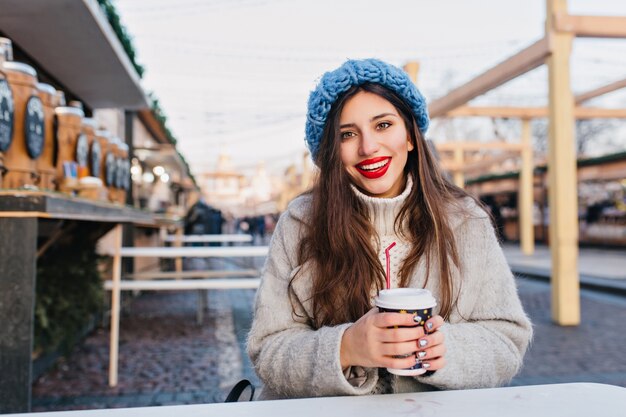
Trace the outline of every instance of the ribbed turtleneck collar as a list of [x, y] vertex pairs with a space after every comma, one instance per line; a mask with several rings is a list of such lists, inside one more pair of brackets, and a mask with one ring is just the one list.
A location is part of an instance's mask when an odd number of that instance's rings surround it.
[[365, 203], [369, 210], [370, 219], [379, 235], [389, 235], [394, 234], [394, 222], [404, 202], [410, 193], [412, 186], [412, 178], [408, 175], [404, 191], [398, 196], [391, 198], [380, 198], [367, 196], [359, 190], [353, 184], [351, 187], [356, 196]]

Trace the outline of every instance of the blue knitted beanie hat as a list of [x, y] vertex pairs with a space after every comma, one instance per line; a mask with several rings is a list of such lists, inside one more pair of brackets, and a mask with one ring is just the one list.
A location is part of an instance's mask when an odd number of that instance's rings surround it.
[[368, 82], [379, 84], [391, 90], [406, 102], [412, 110], [419, 129], [424, 134], [428, 128], [429, 118], [426, 103], [424, 98], [406, 73], [401, 69], [376, 59], [365, 59], [363, 60], [349, 60], [337, 69], [323, 75], [315, 90], [309, 95], [307, 118], [305, 130], [306, 135], [305, 140], [314, 162], [316, 161], [323, 132], [330, 110], [336, 99], [353, 86], [361, 85]]

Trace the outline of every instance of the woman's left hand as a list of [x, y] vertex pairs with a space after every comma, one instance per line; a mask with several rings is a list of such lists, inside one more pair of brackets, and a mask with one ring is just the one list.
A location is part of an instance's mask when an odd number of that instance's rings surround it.
[[446, 365], [445, 355], [446, 351], [444, 334], [437, 330], [443, 325], [444, 321], [442, 317], [437, 315], [428, 320], [425, 324], [426, 335], [417, 340], [417, 358], [421, 360], [425, 369], [432, 371], [441, 369]]

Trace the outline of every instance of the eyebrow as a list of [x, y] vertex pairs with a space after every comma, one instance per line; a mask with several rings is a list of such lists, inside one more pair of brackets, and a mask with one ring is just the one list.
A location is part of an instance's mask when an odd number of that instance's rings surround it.
[[[370, 121], [371, 122], [389, 116], [397, 117], [399, 116], [393, 113], [384, 113], [379, 115], [378, 115], [371, 118]], [[348, 124], [344, 124], [339, 126], [340, 129], [345, 128], [354, 127], [355, 125], [354, 123], [350, 123]]]

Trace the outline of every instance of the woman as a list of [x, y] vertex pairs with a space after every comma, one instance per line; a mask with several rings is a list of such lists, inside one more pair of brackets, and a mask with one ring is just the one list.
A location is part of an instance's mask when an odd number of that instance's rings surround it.
[[[532, 334], [531, 325], [522, 308], [512, 275], [498, 243], [488, 215], [476, 201], [444, 178], [423, 137], [429, 122], [424, 99], [404, 72], [379, 60], [346, 61], [341, 67], [324, 75], [309, 99], [305, 140], [320, 171], [313, 190], [293, 200], [277, 224], [256, 301], [254, 319], [248, 342], [248, 352], [265, 387], [260, 397], [265, 399], [491, 387], [507, 383], [518, 371]], [[380, 313], [373, 306], [373, 298], [385, 283], [385, 251], [394, 241], [396, 245], [389, 251], [391, 287], [428, 288], [438, 300], [437, 314], [422, 327], [405, 327], [414, 325], [410, 314]], [[420, 376], [398, 376], [389, 374], [384, 368], [409, 368], [419, 361], [429, 372]]]

